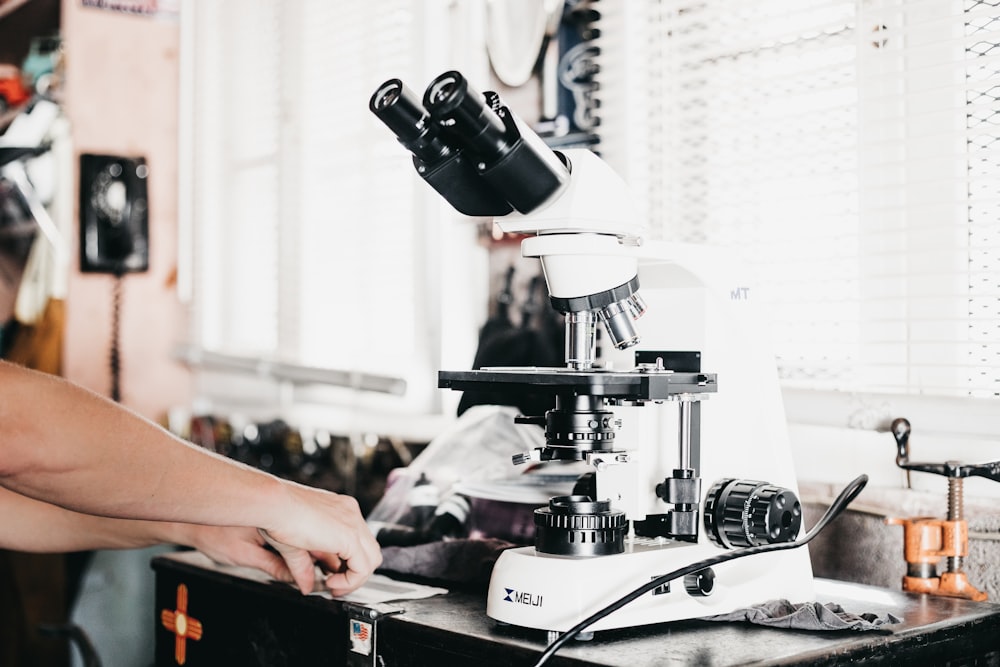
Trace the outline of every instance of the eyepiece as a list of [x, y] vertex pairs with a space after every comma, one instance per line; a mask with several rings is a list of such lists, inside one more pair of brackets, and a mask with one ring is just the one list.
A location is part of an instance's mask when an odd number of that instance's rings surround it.
[[377, 89], [370, 100], [370, 110], [386, 124], [401, 140], [408, 141], [418, 137], [420, 133], [421, 120], [426, 117], [427, 113], [413, 93], [398, 79], [391, 79]]
[[438, 76], [426, 89], [423, 102], [433, 119], [441, 126], [446, 128], [455, 136], [460, 138], [464, 146], [484, 162], [493, 162], [509, 152], [519, 137], [508, 137], [506, 128], [501, 118], [490, 108], [486, 106], [483, 95], [471, 89], [467, 81], [459, 72], [451, 71]]
[[398, 79], [389, 79], [377, 89], [370, 100], [370, 110], [391, 129], [398, 138], [416, 157], [427, 162], [433, 162], [448, 154], [451, 149], [439, 138], [426, 109], [422, 106], [417, 96]]
[[443, 74], [438, 77], [430, 84], [425, 92], [424, 103], [428, 108], [433, 108], [439, 114], [448, 114], [460, 105], [469, 91], [467, 82], [460, 73], [452, 71]]
[[402, 95], [404, 86], [399, 79], [390, 79], [377, 89], [370, 101], [370, 108], [374, 113], [378, 113], [382, 109], [392, 106], [399, 98]]

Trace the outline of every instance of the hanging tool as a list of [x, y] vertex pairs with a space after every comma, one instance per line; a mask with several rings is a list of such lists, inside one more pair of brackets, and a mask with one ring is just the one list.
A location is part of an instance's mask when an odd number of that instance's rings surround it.
[[[947, 518], [943, 520], [934, 517], [886, 518], [886, 524], [903, 526], [904, 546], [904, 558], [907, 563], [907, 573], [901, 582], [904, 591], [962, 598], [980, 601], [987, 599], [988, 595], [972, 586], [962, 568], [963, 560], [968, 554], [968, 527], [964, 517], [964, 478], [974, 476], [1000, 481], [1000, 461], [990, 463], [966, 465], [953, 460], [942, 463], [910, 463], [909, 456], [910, 421], [899, 417], [891, 424], [891, 431], [897, 444], [897, 466], [906, 471], [908, 487], [910, 471], [925, 472], [945, 476], [948, 480], [948, 495]], [[946, 558], [946, 569], [938, 576], [937, 565], [941, 558]]]

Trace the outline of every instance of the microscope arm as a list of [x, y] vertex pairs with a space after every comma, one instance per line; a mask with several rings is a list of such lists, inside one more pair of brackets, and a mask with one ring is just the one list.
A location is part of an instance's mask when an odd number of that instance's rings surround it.
[[450, 70], [430, 82], [421, 101], [397, 79], [391, 79], [378, 88], [370, 101], [370, 110], [388, 126], [411, 153], [418, 174], [461, 213], [492, 216], [503, 231], [537, 235], [522, 242], [522, 255], [540, 258], [553, 307], [566, 314], [566, 366], [576, 370], [589, 370], [595, 361], [595, 323], [603, 322], [613, 345], [621, 350], [634, 345], [640, 340], [631, 323], [646, 311], [638, 293], [638, 248], [644, 228], [630, 206], [632, 200], [623, 181], [593, 152], [579, 149], [558, 153], [548, 147], [503, 104], [495, 93], [476, 94], [461, 74]]

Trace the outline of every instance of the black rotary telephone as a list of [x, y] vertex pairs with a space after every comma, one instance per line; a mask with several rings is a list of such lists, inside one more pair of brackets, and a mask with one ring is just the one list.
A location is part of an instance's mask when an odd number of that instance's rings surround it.
[[111, 398], [118, 402], [121, 397], [120, 383], [121, 371], [120, 348], [120, 315], [124, 274], [131, 272], [144, 272], [148, 270], [149, 254], [147, 183], [148, 169], [145, 159], [106, 155], [82, 154], [80, 165], [80, 271], [87, 273], [106, 273], [115, 275], [113, 296], [112, 337], [109, 361], [111, 376]]
[[147, 184], [148, 170], [145, 159], [104, 155], [82, 154], [81, 159], [80, 210], [81, 220], [80, 251], [81, 271], [121, 275], [128, 272], [143, 272], [147, 270], [149, 257]]

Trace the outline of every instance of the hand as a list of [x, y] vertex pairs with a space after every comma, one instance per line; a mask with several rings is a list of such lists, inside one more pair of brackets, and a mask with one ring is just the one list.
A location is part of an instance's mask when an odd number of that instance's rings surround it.
[[260, 534], [282, 557], [297, 585], [303, 593], [312, 592], [315, 581], [315, 564], [319, 564], [326, 573], [325, 586], [335, 595], [343, 595], [360, 587], [381, 563], [382, 558], [379, 546], [364, 520], [356, 500], [350, 496], [340, 495], [288, 482], [286, 486], [288, 505], [279, 515], [281, 523], [271, 526], [262, 526]]
[[217, 563], [224, 565], [232, 565], [257, 569], [278, 580], [291, 583], [293, 579], [291, 572], [282, 557], [265, 548], [265, 539], [256, 529], [244, 527], [222, 527], [187, 524], [180, 527], [185, 537], [178, 541], [199, 551]]

